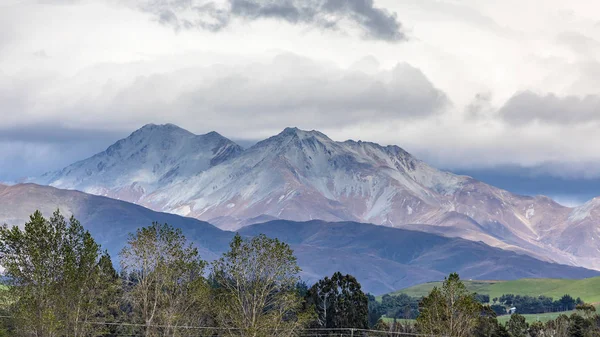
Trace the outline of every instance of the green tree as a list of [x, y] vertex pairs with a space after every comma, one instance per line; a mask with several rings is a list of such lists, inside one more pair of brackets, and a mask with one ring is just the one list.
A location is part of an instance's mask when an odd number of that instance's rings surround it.
[[498, 331], [500, 326], [497, 320], [495, 312], [488, 306], [484, 306], [482, 311], [479, 317], [476, 325], [473, 331], [473, 337], [495, 337], [498, 333]]
[[568, 332], [569, 337], [583, 337], [587, 336], [591, 327], [591, 322], [587, 320], [583, 317], [575, 313], [570, 316], [570, 322]]
[[373, 327], [378, 326], [380, 327], [375, 330], [381, 330], [380, 318], [382, 317], [383, 313], [383, 307], [376, 299], [373, 295], [367, 293], [368, 301], [368, 318], [369, 326]]
[[107, 327], [93, 325], [89, 322], [108, 315], [109, 307], [117, 302], [115, 289], [118, 281], [108, 254], [102, 255], [100, 247], [91, 236], [73, 216], [67, 222], [57, 209], [50, 219], [45, 219], [38, 210], [32, 215], [22, 230], [17, 226], [10, 228], [5, 225], [0, 228], [0, 265], [4, 266], [9, 285], [5, 291], [9, 302], [12, 303], [15, 328], [20, 334], [50, 337], [55, 336], [87, 336], [105, 331]]
[[581, 303], [583, 304], [578, 304], [576, 307], [577, 313], [581, 314], [583, 317], [588, 318], [588, 319], [593, 317], [596, 313], [596, 309], [594, 305], [585, 303]]
[[343, 275], [339, 272], [335, 272], [331, 278], [327, 277], [320, 280], [310, 288], [306, 300], [307, 305], [313, 307], [316, 311], [317, 317], [316, 326], [322, 328], [368, 328], [369, 324], [369, 310], [368, 297], [362, 292], [360, 283], [352, 275]]
[[132, 321], [141, 323], [145, 326], [142, 331], [145, 336], [180, 336], [187, 331], [177, 329], [178, 326], [199, 325], [209, 319], [206, 308], [209, 295], [209, 287], [203, 273], [206, 263], [200, 258], [197, 250], [186, 239], [181, 230], [166, 224], [153, 223], [151, 226], [138, 229], [135, 234], [130, 234], [127, 244], [121, 252], [121, 266], [124, 273], [128, 274], [125, 297], [126, 301], [132, 308]]
[[527, 337], [528, 325], [524, 316], [514, 313], [516, 314], [512, 314], [507, 324], [507, 329], [512, 337]]
[[542, 322], [536, 321], [529, 326], [529, 335], [532, 337], [540, 337], [544, 336], [545, 332], [545, 328], [543, 323]]
[[474, 295], [469, 293], [457, 274], [453, 273], [445, 279], [441, 289], [436, 287], [431, 291], [429, 295], [423, 298], [420, 304], [420, 313], [417, 319], [417, 327], [421, 333], [435, 335], [447, 335], [455, 337], [462, 337], [470, 335], [477, 324], [483, 310], [483, 306], [475, 300]]
[[292, 250], [286, 243], [260, 235], [249, 240], [244, 240], [238, 233], [230, 244], [230, 250], [219, 259], [213, 262], [212, 269], [212, 278], [215, 285], [215, 317], [220, 327], [231, 328], [223, 331], [227, 335], [260, 337], [265, 336], [286, 336], [295, 334], [305, 323], [307, 319], [305, 314], [301, 312], [302, 300], [298, 293], [297, 286], [299, 279], [298, 274], [300, 270]]
[[554, 320], [551, 320], [546, 323], [546, 331], [553, 331], [553, 336], [558, 337], [567, 337], [570, 324], [570, 318], [566, 315], [562, 314]]

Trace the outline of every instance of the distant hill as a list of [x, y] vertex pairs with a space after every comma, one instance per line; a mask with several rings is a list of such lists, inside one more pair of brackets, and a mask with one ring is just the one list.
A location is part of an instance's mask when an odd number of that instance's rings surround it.
[[[557, 299], [565, 294], [568, 294], [574, 297], [579, 297], [586, 302], [591, 303], [600, 303], [600, 277], [589, 278], [576, 280], [572, 279], [522, 279], [510, 281], [463, 281], [470, 291], [489, 295], [490, 298], [499, 297], [504, 294], [513, 294], [535, 296], [545, 295]], [[434, 286], [441, 286], [441, 282], [430, 282], [403, 289], [390, 294], [395, 294], [404, 293], [408, 295], [418, 297], [426, 295], [432, 290]]]
[[167, 213], [156, 212], [135, 204], [114, 199], [84, 193], [79, 191], [65, 190], [33, 184], [21, 184], [12, 186], [0, 185], [0, 224], [17, 225], [23, 225], [35, 210], [40, 210], [47, 219], [58, 208], [64, 216], [74, 215], [102, 246], [103, 249], [107, 249], [116, 263], [119, 251], [124, 247], [128, 234], [134, 232], [138, 228], [151, 225], [154, 221], [162, 223], [168, 223], [183, 230], [186, 236], [197, 244], [201, 256], [205, 259], [214, 259], [227, 249], [233, 233], [220, 230], [209, 223], [194, 219]]
[[366, 289], [376, 294], [385, 292], [385, 289], [397, 289], [418, 279], [432, 278], [440, 274], [439, 280], [453, 272], [458, 272], [463, 279], [511, 279], [548, 277], [559, 278], [565, 276], [577, 278], [597, 276], [598, 272], [540, 261], [527, 255], [491, 247], [483, 243], [456, 238], [449, 238], [429, 233], [351, 222], [331, 222], [319, 221], [297, 222], [282, 220], [277, 220], [241, 228], [240, 233], [251, 236], [263, 233], [289, 243], [297, 253], [301, 265], [310, 276], [311, 268], [315, 268], [322, 273], [331, 274], [338, 269], [351, 273], [356, 276]]
[[[253, 236], [263, 233], [270, 237], [277, 237], [291, 245], [303, 271], [301, 277], [310, 283], [338, 271], [356, 276], [365, 291], [380, 294], [425, 282], [442, 279], [450, 273], [458, 271], [464, 279], [517, 279], [525, 277], [563, 277], [582, 278], [600, 275], [599, 271], [545, 262], [526, 255], [491, 247], [483, 243], [456, 238], [450, 238], [430, 233], [351, 222], [332, 222], [319, 221], [297, 222], [281, 220], [267, 222], [244, 227], [240, 232], [243, 236]], [[48, 218], [57, 207], [66, 215], [74, 214], [111, 255], [116, 262], [118, 258], [118, 253], [126, 243], [128, 233], [134, 232], [137, 228], [150, 225], [154, 221], [165, 222], [182, 229], [187, 238], [196, 243], [203, 259], [213, 260], [228, 249], [228, 244], [235, 233], [222, 230], [206, 222], [173, 214], [156, 212], [135, 204], [81, 192], [31, 184], [22, 184], [11, 186], [0, 185], [0, 223], [23, 226], [30, 214], [39, 208]]]

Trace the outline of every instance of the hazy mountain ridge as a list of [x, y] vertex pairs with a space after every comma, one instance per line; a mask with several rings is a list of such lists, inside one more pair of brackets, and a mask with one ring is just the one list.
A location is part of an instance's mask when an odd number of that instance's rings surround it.
[[[421, 232], [352, 222], [329, 223], [322, 221], [297, 222], [282, 220], [275, 221], [247, 226], [239, 231], [243, 236], [253, 236], [261, 233], [281, 239], [291, 245], [302, 269], [301, 277], [311, 283], [338, 270], [355, 275], [367, 291], [379, 294], [430, 281], [440, 280], [450, 272], [458, 271], [465, 279], [514, 279], [526, 277], [561, 277], [580, 278], [600, 275], [598, 271], [544, 262], [525, 255], [490, 247], [482, 243]], [[221, 230], [205, 222], [172, 214], [156, 212], [135, 204], [81, 192], [31, 184], [21, 184], [12, 186], [0, 186], [0, 222], [12, 225], [23, 225], [34, 210], [39, 209], [48, 217], [57, 207], [66, 215], [74, 214], [112, 256], [117, 263], [119, 250], [125, 245], [128, 233], [134, 232], [137, 228], [150, 225], [154, 221], [165, 222], [182, 229], [187, 238], [195, 243], [204, 259], [212, 260], [228, 249], [228, 244], [235, 233]]]
[[[96, 156], [75, 164], [48, 179], [37, 181], [63, 188], [79, 189], [92, 193], [111, 196], [138, 203], [153, 209], [193, 217], [213, 223], [224, 229], [234, 229], [251, 223], [250, 219], [270, 219], [275, 218], [304, 221], [319, 219], [330, 221], [358, 221], [393, 227], [416, 229], [483, 242], [493, 246], [527, 253], [540, 259], [600, 269], [600, 234], [598, 227], [600, 212], [595, 212], [596, 202], [575, 209], [563, 206], [544, 196], [530, 197], [513, 194], [470, 178], [435, 169], [396, 146], [382, 146], [374, 143], [358, 141], [335, 142], [320, 132], [287, 128], [280, 133], [244, 150], [219, 135], [220, 148], [213, 145], [182, 149], [178, 156], [170, 156], [172, 163], [159, 174], [150, 175], [142, 182], [134, 175], [136, 165], [126, 165], [128, 174], [121, 175], [116, 167], [110, 182], [104, 182], [101, 174], [89, 175], [85, 169], [98, 166]], [[172, 125], [151, 126], [160, 131], [158, 139], [194, 139], [210, 142]], [[137, 132], [116, 144], [138, 144], [131, 140]], [[212, 148], [223, 149], [224, 157], [213, 156]], [[190, 160], [198, 153], [210, 153], [202, 160]], [[212, 165], [208, 159], [223, 158]], [[161, 160], [152, 165], [165, 166]], [[83, 177], [74, 181], [68, 176]]]

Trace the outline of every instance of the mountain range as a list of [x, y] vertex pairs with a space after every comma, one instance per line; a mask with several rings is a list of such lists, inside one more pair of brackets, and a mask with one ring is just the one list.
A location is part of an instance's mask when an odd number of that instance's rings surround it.
[[317, 219], [327, 221], [352, 221], [413, 230], [483, 242], [491, 246], [526, 254], [541, 260], [600, 270], [600, 199], [594, 199], [582, 206], [574, 208], [563, 206], [545, 196], [521, 196], [486, 184], [470, 177], [457, 175], [433, 168], [397, 146], [385, 146], [363, 141], [333, 141], [321, 132], [287, 128], [280, 133], [245, 149], [215, 132], [202, 135], [195, 135], [173, 124], [159, 125], [149, 124], [110, 146], [107, 150], [55, 172], [51, 172], [29, 181], [65, 189], [72, 189], [132, 202], [157, 211], [172, 213], [209, 222], [223, 229], [234, 230], [252, 224], [279, 219], [302, 221]]
[[[381, 294], [422, 283], [439, 280], [452, 272], [459, 272], [464, 279], [501, 279], [510, 280], [529, 277], [583, 278], [600, 275], [599, 271], [541, 261], [527, 255], [491, 247], [483, 243], [422, 232], [353, 222], [327, 222], [320, 220], [297, 222], [286, 220], [274, 220], [265, 223], [250, 225], [238, 230], [241, 235], [251, 237], [260, 234], [278, 238], [291, 246], [302, 270], [301, 277], [310, 284], [323, 277], [338, 271], [356, 276], [366, 291], [376, 294]], [[0, 221], [12, 225], [23, 225], [34, 210], [39, 209], [48, 218], [58, 207], [64, 215], [75, 215], [101, 245], [110, 252], [116, 262], [120, 250], [125, 246], [129, 233], [133, 233], [137, 228], [149, 225], [154, 221], [170, 224], [181, 229], [186, 237], [192, 241], [198, 249], [202, 258], [210, 261], [215, 259], [228, 249], [228, 244], [235, 233], [222, 230], [208, 223], [192, 218], [154, 211], [135, 204], [110, 198], [29, 183], [10, 186], [0, 185]]]

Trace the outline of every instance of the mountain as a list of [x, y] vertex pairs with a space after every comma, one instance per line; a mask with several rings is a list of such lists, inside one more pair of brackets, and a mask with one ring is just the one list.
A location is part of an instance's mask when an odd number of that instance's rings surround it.
[[153, 222], [168, 223], [183, 230], [188, 238], [195, 242], [203, 258], [212, 260], [228, 249], [228, 244], [234, 234], [223, 231], [206, 222], [191, 218], [187, 218], [167, 213], [156, 212], [138, 205], [105, 197], [88, 194], [79, 191], [65, 190], [33, 184], [22, 184], [7, 186], [0, 184], [0, 224], [17, 225], [23, 225], [29, 220], [29, 216], [36, 210], [40, 210], [45, 217], [50, 217], [56, 209], [60, 209], [61, 213], [67, 217], [74, 215], [102, 246], [103, 249], [107, 249], [115, 260], [126, 242], [129, 233], [134, 233], [137, 228], [148, 226]]
[[[600, 240], [597, 229], [600, 214], [592, 211], [584, 218], [577, 214], [588, 214], [586, 209], [565, 207], [544, 196], [521, 196], [491, 186], [466, 176], [459, 176], [433, 168], [397, 146], [382, 146], [374, 143], [358, 141], [336, 142], [319, 132], [287, 128], [279, 134], [262, 141], [243, 151], [225, 139], [228, 156], [214, 164], [201, 166], [197, 169], [184, 170], [176, 175], [146, 174], [141, 190], [135, 182], [137, 162], [114, 162], [110, 179], [102, 180], [103, 174], [94, 171], [98, 155], [69, 167], [38, 182], [54, 186], [108, 195], [141, 204], [152, 209], [196, 218], [210, 222], [223, 229], [237, 229], [250, 224], [276, 219], [303, 221], [313, 220], [366, 222], [391, 227], [420, 230], [451, 237], [459, 237], [518, 252], [526, 253], [542, 260], [600, 269]], [[175, 139], [199, 137], [177, 128], [178, 132], [173, 134], [165, 132], [176, 126], [152, 126], [160, 131], [152, 144], [161, 144], [165, 133]], [[196, 151], [186, 147], [172, 158], [171, 166], [178, 167], [196, 156]], [[131, 140], [138, 131], [119, 143], [128, 144], [127, 149], [143, 148], [149, 140]], [[154, 145], [149, 154], [160, 150]], [[74, 182], [69, 176], [80, 177]], [[198, 148], [212, 149], [213, 145]], [[120, 175], [121, 169], [129, 173]]]
[[450, 238], [427, 233], [352, 222], [342, 222], [330, 223], [318, 220], [306, 222], [295, 222], [284, 220], [277, 220], [262, 224], [257, 224], [241, 229], [240, 234], [251, 236], [263, 233], [289, 243], [298, 254], [299, 261], [310, 281], [323, 274], [331, 274], [338, 269], [347, 271], [356, 276], [366, 288], [377, 294], [383, 293], [388, 289], [399, 289], [420, 279], [439, 280], [453, 272], [458, 272], [463, 279], [493, 280], [514, 280], [524, 278], [584, 278], [600, 275], [600, 271], [595, 271], [541, 261], [526, 255], [491, 247], [483, 243], [456, 238]]
[[[336, 271], [353, 274], [361, 283], [366, 291], [379, 294], [430, 281], [437, 281], [457, 270], [464, 279], [516, 279], [524, 277], [561, 277], [580, 278], [600, 275], [598, 271], [544, 262], [526, 255], [491, 247], [485, 244], [457, 238], [450, 238], [428, 233], [350, 222], [329, 223], [324, 221], [297, 222], [282, 220], [275, 220], [265, 223], [246, 226], [240, 230], [240, 234], [249, 237], [261, 234], [281, 239], [291, 245], [302, 269], [302, 278], [311, 283]], [[165, 222], [182, 229], [185, 236], [195, 243], [204, 259], [213, 260], [228, 249], [228, 244], [235, 233], [221, 230], [205, 222], [172, 214], [156, 212], [131, 203], [71, 190], [65, 190], [32, 184], [20, 184], [12, 186], [0, 185], [0, 222], [12, 225], [23, 225], [34, 210], [39, 209], [48, 217], [58, 206], [65, 215], [74, 214], [104, 248], [110, 252], [116, 262], [120, 250], [126, 243], [127, 235], [140, 227], [149, 225], [154, 221]]]
[[148, 124], [133, 133], [128, 137], [119, 141], [92, 157], [73, 164], [57, 172], [47, 173], [34, 182], [61, 188], [74, 189], [90, 193], [134, 202], [138, 202], [143, 196], [176, 180], [192, 176], [239, 155], [243, 149], [233, 142], [215, 132], [202, 135], [194, 135], [188, 131], [171, 124], [161, 125]]

